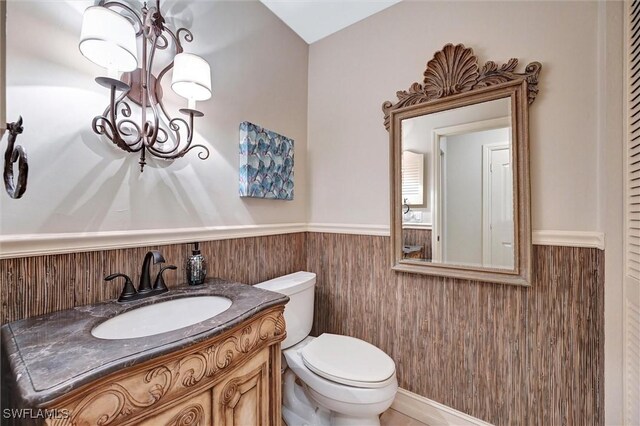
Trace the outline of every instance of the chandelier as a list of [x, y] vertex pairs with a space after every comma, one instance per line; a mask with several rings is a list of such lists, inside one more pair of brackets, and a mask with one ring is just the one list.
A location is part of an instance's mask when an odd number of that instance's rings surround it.
[[[110, 90], [110, 102], [102, 114], [92, 120], [92, 129], [96, 134], [105, 136], [119, 148], [129, 153], [139, 153], [140, 171], [144, 171], [147, 155], [168, 160], [182, 157], [193, 149], [199, 149], [198, 157], [203, 160], [209, 157], [209, 149], [202, 145], [193, 145], [194, 117], [203, 117], [203, 113], [196, 109], [196, 102], [211, 98], [211, 71], [207, 61], [196, 55], [184, 52], [182, 43], [193, 41], [193, 35], [188, 29], [182, 28], [174, 31], [166, 26], [157, 0], [155, 7], [144, 4], [139, 13], [127, 5], [119, 2], [102, 0], [97, 6], [89, 7], [84, 11], [79, 50], [86, 58], [107, 70], [107, 75], [97, 77], [94, 81]], [[176, 94], [187, 99], [187, 107], [179, 110], [186, 118], [178, 117], [172, 118], [163, 104], [162, 79], [173, 68], [171, 87]], [[154, 76], [154, 62], [160, 51], [170, 51], [171, 47], [175, 52], [171, 61]], [[140, 107], [139, 117], [133, 118], [130, 102]], [[141, 57], [138, 56], [138, 38], [141, 42]]]

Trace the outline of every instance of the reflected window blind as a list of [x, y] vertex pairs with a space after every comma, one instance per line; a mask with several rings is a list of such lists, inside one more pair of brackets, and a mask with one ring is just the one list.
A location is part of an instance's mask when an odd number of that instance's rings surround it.
[[424, 174], [424, 154], [416, 153], [409, 151], [403, 151], [402, 156], [402, 193], [403, 203], [411, 205], [420, 205], [424, 204], [423, 191], [424, 184], [423, 180]]
[[629, 3], [628, 50], [628, 133], [626, 163], [626, 194], [625, 198], [626, 222], [626, 274], [640, 281], [640, 1], [634, 1]]

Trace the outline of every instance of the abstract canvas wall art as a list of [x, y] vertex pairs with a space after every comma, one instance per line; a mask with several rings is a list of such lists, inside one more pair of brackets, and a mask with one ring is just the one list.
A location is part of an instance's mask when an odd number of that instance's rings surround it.
[[293, 200], [294, 180], [294, 140], [249, 122], [240, 123], [240, 139], [239, 196], [244, 197], [289, 200]]

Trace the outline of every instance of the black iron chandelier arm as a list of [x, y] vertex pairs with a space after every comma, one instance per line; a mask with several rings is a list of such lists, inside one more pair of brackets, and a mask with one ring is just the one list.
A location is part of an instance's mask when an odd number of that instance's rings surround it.
[[126, 137], [135, 137], [135, 139], [129, 142], [126, 139], [122, 138], [123, 143], [127, 145], [129, 149], [127, 150], [130, 152], [139, 152], [142, 148], [142, 144], [140, 144], [142, 137], [142, 132], [140, 128], [137, 123], [132, 120], [128, 119], [124, 119], [117, 123], [117, 129], [120, 135], [124, 135]]
[[197, 155], [201, 160], [205, 160], [211, 155], [209, 150], [206, 146], [199, 144], [195, 145], [190, 145], [186, 146], [178, 152], [174, 154], [164, 153], [153, 148], [148, 148], [149, 151], [153, 153], [154, 156], [164, 159], [174, 159], [181, 158], [189, 152], [194, 149], [202, 149]]
[[176, 122], [179, 120], [184, 123], [188, 131], [188, 137], [186, 146], [175, 155], [175, 158], [179, 158], [183, 156], [192, 150], [198, 148], [202, 151], [198, 153], [198, 157], [203, 160], [208, 158], [210, 154], [209, 149], [205, 146], [200, 144], [192, 145], [193, 138], [194, 120], [194, 113], [190, 111], [189, 116], [189, 125], [187, 125], [186, 121], [180, 118], [174, 119]]
[[[174, 32], [169, 28], [165, 28], [165, 30], [169, 35], [173, 41], [173, 42], [175, 46], [176, 54], [182, 53], [183, 52], [183, 48], [178, 38]], [[171, 65], [173, 65], [173, 61], [172, 60]]]
[[[114, 132], [112, 141], [125, 150], [129, 152], [134, 152], [139, 151], [133, 147], [141, 141], [141, 134], [139, 126], [134, 122], [128, 118], [131, 114], [131, 109], [128, 103], [123, 100], [128, 91], [129, 90], [123, 91], [123, 94], [118, 98], [116, 98], [116, 87], [112, 85], [109, 109], [109, 121]], [[133, 127], [137, 133], [133, 142], [128, 142], [122, 137], [123, 135], [129, 137], [134, 136], [132, 132], [124, 126], [128, 125]], [[127, 118], [118, 122], [118, 106], [122, 104], [122, 115]]]
[[115, 143], [119, 146], [116, 141], [115, 133], [116, 133], [115, 127], [112, 124], [105, 116], [95, 116], [92, 121], [92, 130], [97, 134], [106, 136], [110, 140]]
[[[106, 116], [96, 116], [92, 121], [92, 129], [96, 134], [103, 135], [117, 146], [122, 149], [128, 152], [136, 152], [140, 150], [133, 147], [137, 144], [135, 142], [131, 143], [124, 140], [119, 133], [124, 132], [127, 136], [131, 134], [126, 129], [122, 129], [123, 122], [118, 123], [117, 125], [113, 125], [111, 121]], [[137, 125], [129, 120], [124, 120], [135, 126]]]
[[[124, 100], [124, 96], [120, 96], [116, 101], [115, 116], [117, 121], [118, 112], [118, 108], [120, 108], [120, 112], [125, 119], [120, 120], [117, 124], [116, 127], [120, 135], [130, 138], [135, 136], [135, 139], [128, 141], [124, 138], [122, 138], [125, 144], [131, 148], [131, 152], [138, 152], [141, 148], [139, 145], [142, 139], [143, 134], [138, 124], [131, 119], [130, 120], [132, 110], [128, 102]], [[135, 130], [134, 134], [131, 129]]]
[[124, 117], [129, 118], [131, 115], [132, 110], [128, 102], [124, 100], [124, 96], [127, 94], [125, 92], [125, 94], [119, 97], [116, 101], [116, 117], [118, 113], [118, 109], [120, 106], [120, 112]]
[[200, 144], [196, 144], [184, 149], [184, 150], [180, 151], [174, 158], [180, 158], [182, 157], [192, 150], [197, 149], [201, 149], [201, 151], [197, 153], [199, 159], [204, 160], [208, 158], [210, 154], [209, 149], [205, 146]]
[[[151, 147], [155, 145], [158, 137], [159, 123], [159, 114], [157, 106], [158, 101], [152, 94], [151, 90], [145, 90], [144, 96], [147, 98], [148, 106], [151, 107], [153, 118], [153, 123], [149, 122], [145, 123], [144, 143], [147, 147]], [[146, 71], [146, 82], [152, 82], [152, 70], [157, 44], [157, 37], [153, 36], [152, 46]]]
[[[177, 155], [182, 151], [189, 148], [192, 138], [192, 130], [185, 120], [181, 118], [174, 118], [169, 121], [169, 128], [172, 132], [176, 143], [169, 149], [159, 149], [154, 146], [147, 146], [150, 152], [157, 156], [165, 159], [178, 158]], [[182, 143], [182, 138], [180, 129], [182, 124], [186, 130], [187, 134], [187, 145], [182, 150], [178, 151]], [[164, 144], [168, 139], [168, 132], [162, 129], [162, 131], [166, 137], [161, 139], [158, 143]]]
[[174, 132], [176, 136], [177, 141], [180, 142], [180, 134], [179, 130], [180, 128], [180, 124], [184, 125], [187, 132], [187, 148], [191, 144], [193, 137], [193, 125], [194, 127], [193, 119], [193, 115], [190, 115], [190, 122], [188, 123], [183, 119], [178, 117], [174, 118], [170, 121], [170, 127]]
[[126, 18], [133, 21], [134, 26], [137, 26], [136, 32], [136, 36], [142, 35], [144, 31], [144, 26], [142, 21], [142, 17], [133, 9], [127, 5], [123, 3], [116, 1], [109, 1], [101, 0], [99, 3], [101, 6], [112, 9], [113, 8], [119, 8], [123, 9], [126, 13]]
[[[122, 115], [126, 117], [130, 117], [131, 113], [131, 109], [128, 103], [124, 100], [128, 93], [128, 91], [124, 91], [115, 99], [116, 111], [116, 118], [117, 116], [117, 109], [120, 104], [122, 104], [122, 112], [121, 110]], [[102, 116], [107, 117], [110, 113], [112, 107], [111, 102], [105, 107]]]
[[[161, 83], [165, 75], [172, 69], [174, 65], [173, 59], [165, 68], [161, 70], [155, 82], [154, 91], [155, 93], [159, 93], [161, 89]], [[183, 52], [184, 50], [180, 41], [178, 37], [170, 28], [165, 27], [164, 30], [169, 34], [171, 38], [174, 42], [176, 52], [175, 53], [176, 55]], [[165, 117], [166, 117], [170, 120], [171, 118], [164, 105], [160, 100], [158, 105]], [[187, 31], [190, 36], [190, 40], [193, 40], [193, 35], [187, 30], [182, 28], [178, 31], [182, 30]], [[165, 46], [163, 47], [157, 47], [162, 50], [167, 47]], [[166, 41], [166, 38], [163, 34], [162, 36]], [[190, 41], [187, 40], [185, 35], [185, 40]]]
[[[153, 153], [156, 156], [166, 159], [173, 159], [180, 158], [192, 150], [197, 148], [202, 150], [198, 153], [198, 157], [203, 160], [208, 158], [210, 154], [209, 149], [205, 146], [200, 144], [192, 145], [193, 140], [194, 114], [190, 112], [189, 117], [189, 124], [183, 118], [175, 118], [170, 121], [169, 126], [175, 135], [176, 143], [172, 149], [165, 151], [159, 150], [153, 147], [149, 147], [149, 151]], [[180, 124], [187, 130], [187, 140], [186, 144], [182, 149], [177, 151], [181, 144]]]
[[[116, 116], [118, 106], [122, 107], [120, 113], [126, 118], [119, 121], [116, 126], [120, 134], [129, 138], [136, 137], [132, 140], [128, 141], [126, 139], [122, 138], [125, 144], [131, 148], [131, 152], [137, 152], [142, 149], [141, 142], [143, 137], [143, 133], [138, 124], [129, 118], [131, 115], [131, 108], [128, 102], [121, 100], [117, 102], [116, 111]], [[134, 134], [131, 129], [135, 130]]]
[[[110, 90], [110, 102], [103, 115], [94, 117], [92, 123], [92, 127], [94, 132], [105, 136], [120, 148], [128, 152], [136, 152], [140, 150], [140, 147], [136, 147], [140, 142], [142, 138], [140, 127], [134, 121], [129, 119], [131, 115], [131, 109], [128, 103], [124, 99], [128, 91], [124, 91], [122, 95], [116, 98], [116, 87], [112, 86]], [[118, 121], [118, 107], [121, 113], [126, 119]], [[133, 140], [128, 141], [123, 138], [123, 135]], [[131, 128], [136, 132], [134, 133]]]
[[168, 48], [169, 42], [167, 38], [164, 34], [160, 34], [157, 38], [158, 40], [164, 42], [162, 43], [157, 43], [157, 49], [161, 50], [165, 50]]
[[181, 51], [177, 53], [181, 53], [183, 50], [182, 44], [180, 40], [181, 39], [181, 35], [184, 34], [182, 37], [186, 42], [190, 43], [193, 41], [194, 37], [191, 31], [186, 28], [182, 27], [176, 31], [175, 37], [174, 35], [174, 40], [176, 40], [176, 45], [179, 46], [180, 50]]
[[[165, 68], [159, 75], [159, 76], [156, 81], [155, 88], [155, 93], [158, 93], [158, 90], [161, 90], [161, 85], [160, 83], [162, 79], [168, 70], [170, 70], [173, 65], [173, 62], [170, 67]], [[162, 113], [167, 120], [170, 120], [171, 118], [165, 107], [163, 102], [160, 99], [157, 104], [159, 107]]]
[[[155, 6], [149, 7], [145, 4], [139, 14], [130, 7], [116, 0], [101, 0], [100, 5], [116, 11], [133, 23], [136, 36], [142, 39], [142, 56], [138, 69], [125, 75], [122, 81], [115, 81], [107, 77], [98, 77], [98, 83], [111, 88], [110, 101], [102, 116], [95, 117], [92, 124], [95, 133], [106, 136], [117, 146], [127, 152], [140, 152], [141, 172], [146, 164], [147, 152], [155, 157], [169, 160], [179, 158], [196, 148], [202, 150], [197, 154], [201, 160], [209, 157], [209, 149], [203, 145], [193, 145], [194, 127], [194, 117], [203, 116], [201, 112], [187, 108], [179, 110], [190, 118], [173, 118], [168, 112], [162, 100], [162, 82], [167, 73], [176, 66], [174, 60], [161, 69], [156, 78], [153, 74], [154, 63], [157, 58], [156, 51], [168, 49], [172, 40], [176, 55], [184, 52], [183, 43], [191, 43], [194, 38], [190, 30], [181, 27], [175, 31], [166, 27], [157, 0]], [[132, 118], [132, 110], [126, 98], [141, 106], [141, 118], [137, 124]]]
[[206, 160], [210, 156], [210, 152], [208, 148], [205, 146], [200, 144], [196, 144], [183, 153], [183, 155], [192, 150], [198, 148], [202, 150], [197, 154], [198, 158], [202, 160]]
[[162, 127], [161, 126], [158, 130], [157, 144], [162, 144], [166, 143], [169, 139], [168, 132]]
[[[165, 75], [172, 69], [174, 65], [174, 61], [170, 61], [172, 62], [166, 66], [163, 70], [161, 70], [155, 82], [154, 93], [160, 93], [161, 89], [161, 83]], [[171, 118], [166, 109], [162, 101], [158, 99], [158, 103], [157, 103], [165, 117], [166, 117], [170, 120]]]

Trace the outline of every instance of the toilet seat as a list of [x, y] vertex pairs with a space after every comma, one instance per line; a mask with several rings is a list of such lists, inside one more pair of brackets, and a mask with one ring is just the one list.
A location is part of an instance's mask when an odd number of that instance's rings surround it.
[[347, 336], [325, 333], [311, 341], [300, 350], [300, 354], [306, 367], [316, 374], [324, 378], [337, 383], [360, 388], [382, 388], [395, 381], [395, 364], [389, 356], [377, 347], [359, 339]]
[[[283, 351], [287, 367], [293, 370], [296, 376], [309, 387], [311, 391], [336, 402], [358, 406], [365, 406], [373, 404], [391, 404], [396, 394], [398, 386], [395, 374], [394, 374], [388, 384], [378, 388], [371, 388], [357, 387], [345, 385], [323, 377], [313, 372], [304, 362], [301, 353], [305, 346], [313, 342], [316, 338], [310, 336], [298, 344]], [[387, 405], [381, 412], [388, 407]]]

